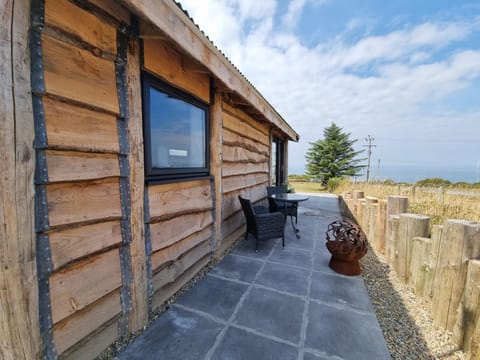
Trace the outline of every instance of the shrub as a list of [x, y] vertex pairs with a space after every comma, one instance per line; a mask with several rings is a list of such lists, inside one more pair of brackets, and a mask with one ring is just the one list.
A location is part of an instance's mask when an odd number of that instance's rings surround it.
[[330, 178], [327, 183], [327, 191], [333, 193], [341, 184], [343, 180], [344, 182], [344, 178], [340, 177], [332, 177], [334, 178]]
[[440, 178], [428, 178], [416, 182], [416, 186], [431, 187], [446, 186], [450, 186], [451, 184], [452, 183], [448, 180], [447, 180]]

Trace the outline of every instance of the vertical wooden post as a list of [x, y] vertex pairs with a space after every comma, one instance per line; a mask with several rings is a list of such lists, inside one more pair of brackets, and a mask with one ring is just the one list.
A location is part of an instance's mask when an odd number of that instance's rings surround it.
[[431, 247], [428, 259], [426, 259], [429, 270], [430, 271], [426, 271], [425, 275], [424, 298], [427, 302], [427, 306], [431, 309], [432, 301], [433, 294], [432, 293], [433, 283], [437, 269], [437, 265], [439, 256], [440, 246], [442, 240], [443, 226], [439, 225], [433, 225], [431, 232]]
[[[462, 299], [458, 309], [458, 314], [453, 331], [455, 343], [459, 345], [466, 354], [472, 353], [472, 345], [476, 342], [480, 344], [480, 333], [475, 334], [476, 329], [480, 330], [480, 310], [479, 306], [480, 302], [480, 260], [469, 260], [468, 265], [466, 281]], [[471, 357], [476, 358], [480, 357], [480, 351]]]
[[222, 95], [217, 91], [215, 91], [212, 108], [210, 114], [210, 132], [211, 136], [210, 143], [210, 172], [214, 179], [214, 192], [212, 192], [214, 203], [213, 236], [212, 250], [215, 258], [218, 258], [221, 254], [221, 246], [219, 246], [222, 239], [222, 139]]
[[388, 256], [387, 260], [391, 268], [396, 271], [398, 270], [398, 254], [396, 250], [396, 245], [398, 241], [399, 221], [399, 215], [391, 215], [388, 220], [387, 239], [387, 245], [386, 247]]
[[147, 290], [148, 284], [146, 262], [144, 218], [144, 155], [142, 121], [142, 109], [140, 67], [140, 46], [138, 40], [130, 40], [128, 45], [127, 58], [127, 76], [129, 109], [128, 130], [130, 152], [128, 157], [130, 172], [130, 194], [131, 198], [130, 215], [130, 223], [132, 236], [130, 248], [132, 272], [131, 294], [132, 308], [129, 315], [130, 332], [141, 329], [148, 322], [148, 294]]
[[0, 358], [7, 360], [14, 359], [34, 359], [40, 357], [41, 347], [38, 313], [38, 290], [34, 224], [34, 183], [35, 153], [33, 148], [34, 134], [30, 80], [29, 24], [30, 16], [30, 1], [26, 0], [13, 1], [5, 0], [0, 8], [0, 94], [0, 175], [0, 258], [0, 322], [1, 326], [0, 345]]
[[480, 225], [466, 221], [458, 220], [448, 220], [444, 225], [441, 248], [437, 264], [437, 269], [432, 287], [434, 307], [432, 307], [432, 316], [435, 322], [448, 330], [452, 330], [455, 323], [457, 309], [459, 305], [465, 284], [467, 270], [468, 260], [480, 257]]
[[[397, 216], [401, 213], [407, 212], [408, 206], [408, 198], [403, 196], [388, 196], [387, 201], [387, 212], [386, 216], [387, 220], [386, 227], [386, 234], [389, 234], [389, 228], [388, 230], [389, 223], [388, 218], [393, 215], [397, 215]], [[387, 236], [386, 240], [387, 242], [385, 246], [386, 252], [385, 250], [385, 255], [387, 259], [392, 259], [395, 255], [393, 252], [391, 255], [388, 253], [390, 250], [394, 251], [394, 244], [388, 244], [389, 236]]]
[[377, 251], [380, 253], [385, 254], [386, 235], [387, 204], [387, 200], [379, 200], [378, 204], [376, 220], [375, 227], [375, 241], [377, 245]]
[[419, 297], [423, 298], [425, 294], [425, 286], [427, 275], [431, 270], [429, 266], [429, 262], [431, 258], [431, 254], [432, 242], [430, 238], [418, 237], [414, 237], [412, 247], [411, 262], [408, 276], [410, 287], [414, 294]]
[[399, 229], [399, 236], [397, 249], [398, 253], [398, 266], [397, 275], [404, 283], [408, 283], [413, 241], [413, 237], [428, 237], [430, 218], [423, 215], [403, 213], [404, 214], [400, 214]]
[[377, 246], [375, 234], [375, 226], [376, 220], [375, 222], [378, 206], [378, 199], [374, 197], [367, 197], [366, 199], [365, 208], [364, 231], [367, 236], [367, 238], [376, 253], [378, 251]]

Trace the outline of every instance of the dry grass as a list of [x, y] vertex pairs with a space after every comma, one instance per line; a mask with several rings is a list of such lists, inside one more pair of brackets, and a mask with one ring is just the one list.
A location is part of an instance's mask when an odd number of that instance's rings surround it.
[[411, 185], [389, 185], [370, 183], [359, 183], [343, 182], [335, 193], [339, 193], [356, 190], [364, 191], [365, 195], [385, 199], [390, 195], [396, 195], [407, 196], [409, 199], [409, 212], [413, 213], [426, 215], [431, 218], [431, 224], [442, 224], [445, 220], [452, 219], [459, 219], [480, 222], [480, 189], [464, 189], [452, 187], [446, 188], [431, 188], [415, 187]]
[[323, 186], [319, 183], [313, 182], [305, 182], [293, 181], [289, 180], [289, 185], [293, 187], [296, 193], [297, 192], [304, 192], [309, 193], [322, 192], [326, 192], [326, 189], [322, 187]]

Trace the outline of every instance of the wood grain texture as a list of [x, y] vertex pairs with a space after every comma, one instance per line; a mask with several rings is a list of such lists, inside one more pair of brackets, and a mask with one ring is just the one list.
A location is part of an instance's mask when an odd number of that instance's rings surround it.
[[50, 277], [50, 287], [52, 311], [52, 321], [55, 324], [69, 316], [93, 303], [107, 294], [118, 288], [122, 285], [120, 263], [119, 251], [116, 249], [81, 262], [63, 271], [55, 273]]
[[[110, 320], [120, 314], [122, 310], [120, 295], [120, 290], [115, 290], [89, 306], [83, 310], [78, 312], [56, 324], [53, 329], [54, 342], [58, 353], [61, 354], [81, 340], [85, 338]], [[104, 345], [107, 347], [108, 343]]]
[[101, 108], [116, 114], [119, 112], [118, 98], [116, 86], [115, 67], [113, 61], [106, 60], [95, 56], [90, 52], [52, 38], [44, 34], [42, 37], [42, 45], [44, 65], [44, 73], [46, 90], [50, 94], [56, 95]]
[[243, 212], [238, 211], [228, 218], [223, 221], [222, 222], [222, 233], [224, 234], [224, 238], [225, 238], [234, 232], [239, 230], [240, 228], [244, 230], [245, 230], [245, 217], [243, 213]]
[[118, 134], [117, 130], [116, 117], [108, 114], [101, 113], [47, 98], [44, 98], [44, 105], [48, 143], [49, 147], [78, 150], [93, 151], [99, 151], [117, 153], [119, 152]]
[[263, 162], [268, 164], [268, 156], [264, 154], [260, 154], [245, 148], [236, 146], [236, 147], [229, 146], [224, 144], [222, 148], [223, 158], [225, 161], [236, 162], [242, 162], [259, 163]]
[[176, 243], [167, 248], [162, 249], [153, 253], [151, 256], [152, 271], [155, 273], [159, 269], [166, 266], [170, 265], [184, 254], [193, 248], [201, 243], [209, 240], [211, 236], [211, 231], [210, 227], [208, 227], [187, 237]]
[[110, 177], [116, 177], [120, 176], [120, 171], [119, 167], [118, 156], [114, 154], [100, 154], [86, 153], [67, 151], [56, 151], [46, 150], [49, 183], [57, 182], [90, 180], [99, 179]]
[[172, 219], [156, 223], [150, 225], [151, 240], [152, 246], [152, 252], [168, 247], [189, 236], [208, 227], [209, 229], [213, 221], [211, 209], [202, 212], [178, 216]]
[[119, 21], [123, 22], [129, 26], [131, 22], [130, 16], [130, 12], [125, 8], [116, 0], [88, 0], [88, 2], [92, 4], [101, 9]]
[[54, 231], [49, 234], [52, 260], [54, 270], [70, 262], [80, 258], [94, 253], [122, 242], [122, 236], [121, 232], [120, 221], [111, 221], [90, 225], [83, 226], [59, 231]]
[[206, 180], [197, 180], [189, 182], [172, 183], [168, 184], [152, 185], [148, 187], [150, 214], [152, 221], [176, 214], [208, 210], [212, 209], [212, 197], [210, 183], [210, 179]]
[[200, 271], [209, 263], [210, 256], [207, 254], [179, 276], [176, 281], [168, 284], [163, 287], [154, 293], [152, 300], [152, 305], [153, 309], [155, 309], [162, 305], [166, 301], [178, 291]]
[[129, 314], [129, 325], [132, 331], [142, 329], [148, 321], [148, 295], [147, 288], [148, 284], [146, 264], [144, 210], [144, 193], [145, 189], [144, 168], [144, 159], [142, 109], [140, 68], [140, 46], [139, 41], [130, 40], [127, 55], [127, 72], [129, 109], [128, 130], [130, 152], [128, 157], [130, 172], [129, 180], [131, 205], [130, 210], [131, 241], [130, 248], [132, 268], [132, 280], [130, 288], [132, 303], [132, 309]]
[[161, 77], [174, 86], [180, 88], [207, 103], [210, 103], [210, 81], [208, 75], [196, 72], [185, 72], [182, 65], [182, 56], [174, 50], [172, 46], [161, 40], [144, 39], [144, 67], [150, 71]]
[[268, 157], [270, 152], [270, 147], [262, 143], [247, 138], [240, 134], [235, 133], [225, 128], [222, 132], [223, 144], [228, 145], [233, 147], [237, 146], [246, 148], [248, 150], [262, 154]]
[[210, 172], [213, 177], [214, 194], [214, 200], [213, 209], [216, 221], [214, 223], [213, 232], [213, 243], [212, 245], [215, 256], [219, 253], [216, 251], [217, 245], [221, 240], [222, 236], [221, 230], [222, 206], [222, 186], [221, 181], [224, 168], [222, 149], [222, 139], [224, 135], [222, 123], [223, 122], [222, 111], [222, 98], [218, 92], [215, 92], [213, 105], [211, 106], [210, 117], [210, 132], [211, 136], [210, 143]]
[[52, 184], [47, 186], [47, 194], [50, 226], [53, 227], [97, 220], [112, 220], [121, 218], [120, 195], [119, 180], [114, 178], [98, 181], [93, 181], [74, 183], [64, 183]]
[[230, 162], [224, 161], [222, 165], [222, 176], [227, 177], [237, 175], [241, 175], [253, 173], [264, 173], [268, 175], [269, 171], [269, 162], [251, 163], [244, 163]]
[[112, 321], [93, 335], [80, 343], [72, 349], [69, 349], [66, 353], [62, 354], [62, 360], [90, 360], [95, 358], [109, 345], [119, 338], [119, 330], [118, 332], [119, 325], [118, 321]]
[[243, 176], [234, 176], [222, 179], [222, 185], [224, 194], [237, 190], [241, 190], [241, 189], [258, 185], [262, 185], [266, 188], [269, 180], [267, 174], [248, 174]]
[[112, 54], [116, 54], [116, 29], [89, 12], [84, 10], [67, 0], [47, 0], [45, 3], [45, 23], [49, 26], [53, 27], [69, 34], [95, 47]]
[[167, 285], [175, 283], [180, 276], [206, 255], [210, 253], [210, 246], [208, 240], [201, 243], [180, 256], [180, 257], [172, 261], [159, 272], [153, 276], [152, 281], [154, 291], [156, 291]]
[[269, 141], [269, 136], [265, 134], [250, 124], [234, 116], [227, 112], [223, 112], [223, 127], [235, 133], [236, 133], [265, 145], [266, 146], [270, 146]]
[[[270, 125], [264, 122], [260, 122], [257, 118], [255, 118], [248, 114], [240, 108], [231, 105], [226, 100], [223, 104], [223, 111], [231, 115], [248, 124], [270, 138]], [[282, 135], [281, 131], [279, 135], [277, 131], [277, 135], [280, 137], [283, 137], [283, 133]]]
[[41, 351], [41, 346], [38, 314], [39, 310], [34, 223], [34, 186], [35, 152], [32, 145], [34, 141], [34, 127], [30, 81], [30, 43], [29, 38], [30, 0], [4, 0], [0, 7], [0, 165], [0, 302], [0, 358], [5, 360], [28, 359], [35, 359]]
[[[475, 334], [476, 330], [480, 325], [480, 260], [470, 260], [468, 263], [467, 274], [465, 284], [465, 290], [463, 293], [462, 298], [457, 311], [457, 316], [453, 332], [455, 343], [461, 347], [465, 353], [470, 354], [474, 360], [472, 352], [473, 344], [480, 342], [480, 333]], [[479, 356], [480, 352], [476, 352], [475, 356]]]

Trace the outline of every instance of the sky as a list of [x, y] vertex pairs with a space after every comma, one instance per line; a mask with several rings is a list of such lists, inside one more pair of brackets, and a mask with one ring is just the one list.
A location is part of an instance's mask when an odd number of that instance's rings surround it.
[[198, 25], [282, 116], [300, 134], [300, 142], [289, 144], [289, 174], [305, 172], [305, 155], [311, 143], [323, 138], [323, 129], [334, 122], [357, 141], [355, 148], [364, 150], [368, 134], [375, 138], [372, 154], [372, 172], [382, 173], [382, 168], [437, 169], [439, 178], [448, 169], [461, 169], [470, 174], [469, 180], [476, 180], [480, 157], [480, 1], [439, 0], [181, 0], [182, 5]]

